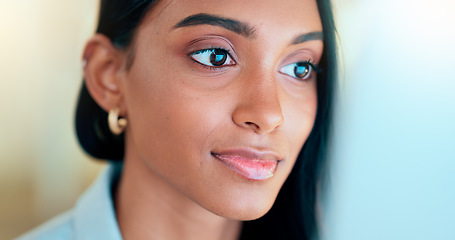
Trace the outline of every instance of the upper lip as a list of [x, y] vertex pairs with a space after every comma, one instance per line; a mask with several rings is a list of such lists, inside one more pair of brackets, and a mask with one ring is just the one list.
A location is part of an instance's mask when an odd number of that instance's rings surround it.
[[282, 160], [281, 156], [275, 152], [271, 150], [259, 150], [251, 148], [233, 148], [224, 150], [217, 151], [213, 151], [210, 153], [216, 157], [242, 158], [248, 160], [271, 160], [278, 161]]

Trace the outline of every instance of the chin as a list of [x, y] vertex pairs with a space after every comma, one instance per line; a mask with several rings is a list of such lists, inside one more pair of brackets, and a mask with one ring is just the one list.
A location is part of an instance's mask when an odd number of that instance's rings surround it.
[[241, 209], [230, 213], [230, 216], [224, 216], [230, 219], [233, 219], [241, 221], [246, 221], [255, 220], [260, 218], [266, 214], [271, 208], [273, 204], [269, 205], [261, 207], [262, 206], [256, 206], [246, 209]]
[[248, 213], [244, 213], [236, 218], [236, 220], [245, 221], [255, 220], [260, 218], [264, 216], [271, 208], [271, 207], [264, 210], [260, 209], [259, 211], [252, 211]]
[[245, 198], [238, 198], [234, 197], [230, 198], [230, 201], [219, 201], [220, 204], [214, 208], [208, 209], [211, 212], [222, 217], [234, 220], [245, 221], [254, 220], [260, 218], [266, 214], [272, 207], [274, 203], [276, 196], [272, 197], [268, 196], [259, 195], [249, 196]]

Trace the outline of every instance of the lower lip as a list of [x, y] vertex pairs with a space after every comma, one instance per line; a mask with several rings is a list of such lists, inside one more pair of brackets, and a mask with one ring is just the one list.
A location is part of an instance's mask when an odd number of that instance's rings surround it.
[[256, 181], [266, 180], [274, 176], [277, 166], [277, 161], [275, 160], [250, 159], [246, 159], [241, 157], [235, 156], [229, 156], [213, 154], [213, 156], [220, 160], [220, 161], [226, 165], [232, 170], [245, 178], [249, 180], [258, 180]]

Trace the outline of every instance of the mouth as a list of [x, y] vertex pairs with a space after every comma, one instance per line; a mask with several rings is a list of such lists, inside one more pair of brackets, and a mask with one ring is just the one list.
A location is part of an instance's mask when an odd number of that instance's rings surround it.
[[272, 152], [259, 152], [254, 150], [246, 149], [234, 149], [230, 150], [214, 153], [216, 152], [211, 152], [212, 156], [219, 160], [233, 171], [243, 177], [249, 180], [261, 181], [266, 180], [274, 176], [278, 163], [281, 159], [278, 155]]

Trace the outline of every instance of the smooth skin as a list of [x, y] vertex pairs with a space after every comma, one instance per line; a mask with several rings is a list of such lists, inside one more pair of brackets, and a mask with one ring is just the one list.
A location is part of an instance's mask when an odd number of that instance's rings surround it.
[[[119, 186], [115, 194], [115, 204], [118, 223], [124, 239], [237, 239], [241, 230], [241, 221], [256, 219], [262, 216], [271, 208], [280, 189], [293, 167], [299, 152], [313, 127], [317, 106], [317, 76], [314, 71], [304, 80], [292, 76], [285, 66], [299, 62], [309, 61], [317, 65], [322, 54], [324, 44], [320, 39], [293, 44], [294, 38], [306, 33], [322, 31], [319, 13], [315, 0], [289, 0], [285, 1], [263, 0], [227, 0], [223, 1], [201, 0], [161, 0], [150, 12], [139, 26], [132, 45], [126, 49], [116, 49], [105, 36], [96, 35], [89, 40], [84, 51], [84, 58], [87, 62], [84, 72], [88, 89], [97, 103], [107, 111], [115, 107], [120, 107], [122, 116], [129, 120], [125, 133], [125, 150], [124, 167]], [[272, 178], [260, 181], [249, 180], [233, 171], [210, 153], [232, 149], [243, 149], [261, 152], [272, 152], [281, 158]], [[239, 21], [248, 25], [254, 31], [251, 36], [242, 35], [220, 26], [203, 24], [181, 27], [174, 26], [189, 16], [200, 13], [209, 14]], [[200, 50], [213, 48], [228, 50], [231, 60], [218, 67], [210, 68], [206, 55], [194, 53]]]

